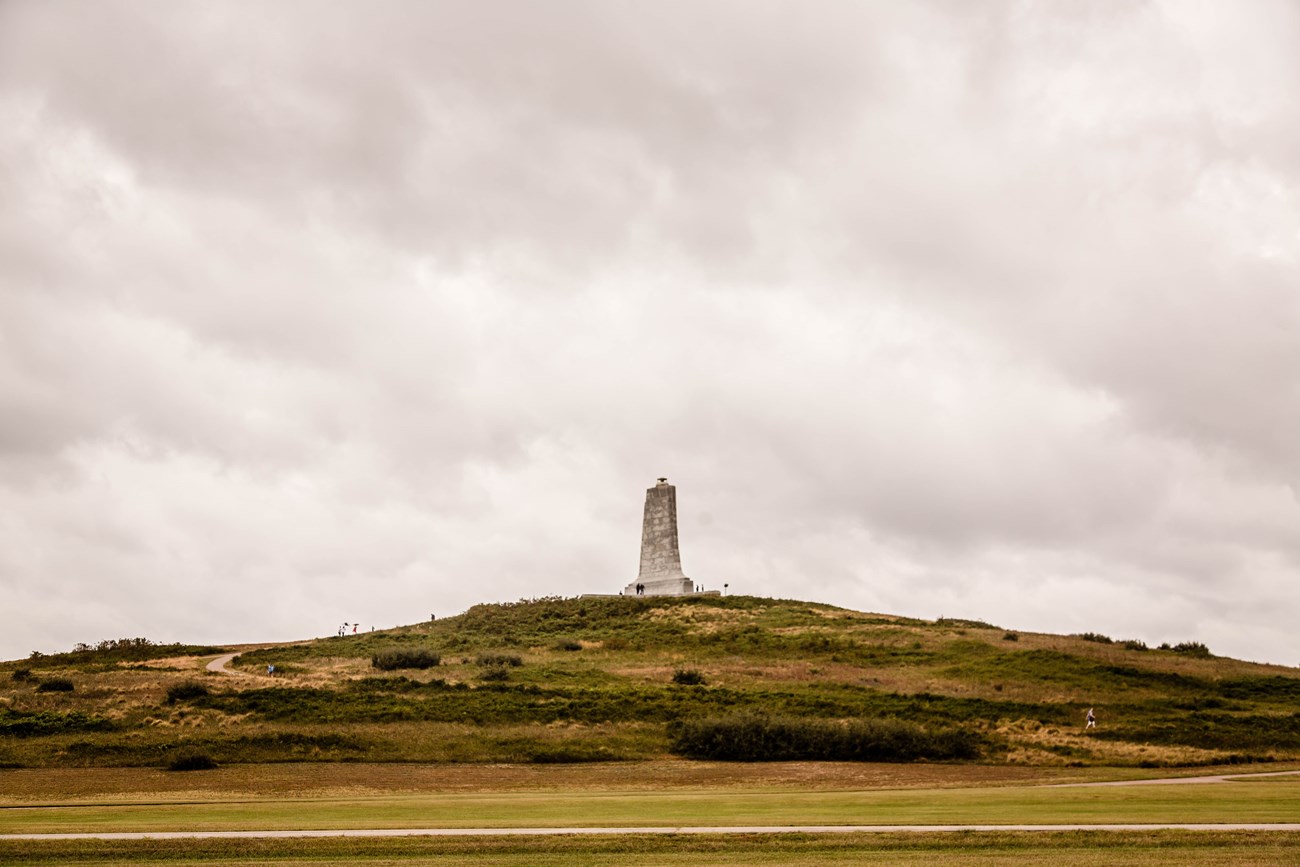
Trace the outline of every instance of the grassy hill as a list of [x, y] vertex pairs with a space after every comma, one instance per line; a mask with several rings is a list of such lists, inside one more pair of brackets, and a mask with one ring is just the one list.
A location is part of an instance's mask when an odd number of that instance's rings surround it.
[[[1007, 631], [975, 620], [929, 621], [862, 613], [820, 604], [749, 597], [676, 598], [544, 599], [474, 607], [458, 617], [391, 630], [277, 646], [243, 648], [229, 675], [205, 671], [205, 663], [224, 649], [119, 641], [0, 665], [0, 767], [100, 766], [295, 761], [565, 762], [659, 758], [919, 758], [1029, 764], [1185, 765], [1300, 758], [1300, 670], [1214, 657], [1198, 643], [1157, 650], [1096, 635], [1066, 636]], [[375, 664], [422, 658], [431, 667], [382, 669]], [[1083, 730], [1084, 710], [1097, 707], [1098, 729]]]

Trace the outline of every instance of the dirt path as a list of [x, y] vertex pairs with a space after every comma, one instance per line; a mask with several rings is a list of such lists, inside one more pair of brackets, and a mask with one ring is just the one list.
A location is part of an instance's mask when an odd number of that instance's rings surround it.
[[923, 833], [972, 832], [1146, 831], [1170, 830], [1209, 831], [1279, 831], [1300, 832], [1300, 823], [1150, 823], [1144, 824], [942, 825], [876, 825], [656, 827], [492, 828], [407, 828], [387, 829], [140, 832], [40, 834], [2, 834], [0, 840], [124, 840], [169, 839], [373, 837], [566, 836], [751, 834], [758, 833], [778, 834]]

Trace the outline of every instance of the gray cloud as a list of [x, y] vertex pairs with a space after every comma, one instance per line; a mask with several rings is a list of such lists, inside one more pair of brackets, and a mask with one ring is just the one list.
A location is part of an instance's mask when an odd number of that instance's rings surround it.
[[329, 633], [342, 619], [390, 626], [490, 599], [617, 590], [634, 570], [642, 488], [664, 473], [679, 484], [686, 570], [708, 585], [925, 616], [975, 616], [1020, 628], [1203, 640], [1219, 651], [1286, 662], [1297, 554], [1300, 331], [1300, 118], [1288, 103], [1300, 20], [1289, 3], [1196, 9], [1179, 4], [709, 4], [522, 4], [496, 13], [452, 5], [30, 3], [0, 5], [0, 587], [23, 614], [0, 642], [3, 657], [122, 635], [221, 642]]

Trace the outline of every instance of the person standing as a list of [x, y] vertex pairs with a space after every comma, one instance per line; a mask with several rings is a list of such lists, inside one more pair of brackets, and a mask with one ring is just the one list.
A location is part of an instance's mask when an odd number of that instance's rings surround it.
[[1093, 708], [1090, 707], [1086, 714], [1086, 729], [1096, 727], [1096, 720]]

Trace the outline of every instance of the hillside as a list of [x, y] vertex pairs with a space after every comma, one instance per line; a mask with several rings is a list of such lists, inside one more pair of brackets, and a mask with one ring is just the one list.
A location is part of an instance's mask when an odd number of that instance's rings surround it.
[[[182, 756], [219, 762], [368, 761], [554, 762], [686, 757], [822, 757], [915, 758], [1030, 764], [1184, 765], [1300, 758], [1300, 670], [1213, 657], [1199, 644], [1159, 650], [1105, 638], [1012, 632], [973, 620], [928, 621], [856, 612], [820, 604], [749, 597], [706, 598], [618, 597], [479, 605], [454, 618], [379, 632], [243, 650], [228, 673], [208, 672], [204, 666], [225, 649], [122, 641], [0, 665], [0, 767], [166, 765]], [[373, 663], [402, 657], [439, 659], [432, 667], [380, 670]], [[1099, 726], [1085, 732], [1084, 710], [1096, 707]]]

